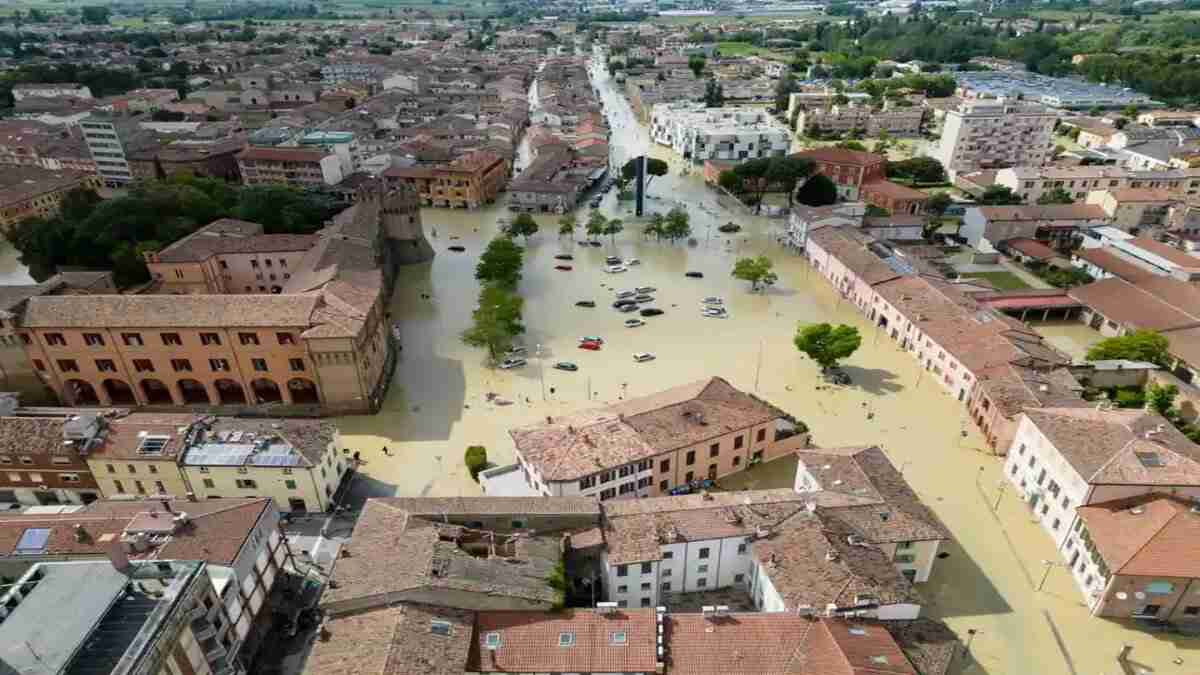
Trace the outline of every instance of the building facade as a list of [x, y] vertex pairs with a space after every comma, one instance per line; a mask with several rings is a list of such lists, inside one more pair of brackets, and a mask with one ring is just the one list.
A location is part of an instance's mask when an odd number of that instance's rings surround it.
[[959, 173], [985, 169], [996, 169], [1015, 166], [1041, 166], [1049, 160], [1053, 147], [1051, 139], [1057, 115], [1045, 107], [1002, 99], [978, 99], [961, 102], [959, 107], [946, 112], [939, 144], [934, 155], [943, 165], [952, 178]]
[[317, 149], [282, 147], [249, 147], [237, 154], [238, 168], [244, 184], [251, 185], [281, 183], [297, 187], [318, 188], [335, 185], [344, 179], [343, 164], [336, 154]]
[[414, 188], [425, 206], [435, 207], [475, 209], [494, 202], [507, 182], [511, 168], [508, 161], [493, 152], [477, 151], [456, 159], [443, 166], [424, 167], [420, 166], [389, 168], [382, 174], [389, 184], [404, 183]]
[[878, 137], [882, 132], [893, 136], [908, 137], [920, 135], [924, 119], [924, 109], [919, 107], [895, 107], [878, 112], [867, 106], [846, 105], [842, 106], [835, 105], [827, 109], [799, 110], [796, 119], [796, 132], [807, 136], [828, 135], [844, 135], [857, 131], [869, 137]]
[[762, 109], [706, 108], [701, 104], [689, 103], [656, 104], [651, 112], [650, 129], [651, 139], [658, 144], [670, 147], [679, 155], [697, 165], [709, 159], [728, 160], [743, 160], [785, 156], [791, 147], [791, 132]]
[[0, 229], [8, 229], [30, 218], [48, 218], [58, 214], [63, 198], [73, 190], [97, 190], [101, 184], [99, 177], [93, 174], [70, 171], [53, 171], [31, 167], [13, 167], [6, 170], [0, 180]]

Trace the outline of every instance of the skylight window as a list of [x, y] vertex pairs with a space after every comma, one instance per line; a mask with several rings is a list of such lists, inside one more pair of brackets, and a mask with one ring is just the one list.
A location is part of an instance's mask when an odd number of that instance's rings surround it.
[[1135, 452], [1136, 457], [1143, 466], [1149, 468], [1162, 467], [1164, 464], [1159, 454], [1155, 452]]
[[450, 623], [444, 621], [433, 620], [431, 621], [430, 632], [437, 635], [450, 636], [452, 632]]
[[485, 635], [485, 644], [488, 649], [497, 649], [501, 644], [501, 635], [497, 632], [490, 632]]
[[574, 645], [575, 641], [575, 635], [571, 632], [560, 632], [559, 635], [558, 645], [561, 647], [570, 647]]
[[627, 633], [624, 631], [618, 631], [611, 634], [611, 641], [613, 645], [623, 645], [627, 644]]
[[152, 436], [148, 435], [141, 438], [137, 453], [144, 455], [158, 455], [162, 454], [164, 448], [171, 439], [171, 436]]
[[866, 635], [866, 631], [861, 628], [850, 628], [848, 632], [852, 635], [858, 636], [862, 636]]
[[22, 534], [13, 552], [17, 555], [37, 555], [45, 552], [50, 532], [50, 528], [28, 528]]
[[872, 656], [871, 661], [876, 664], [880, 664], [884, 665], [888, 664], [888, 660], [886, 656]]

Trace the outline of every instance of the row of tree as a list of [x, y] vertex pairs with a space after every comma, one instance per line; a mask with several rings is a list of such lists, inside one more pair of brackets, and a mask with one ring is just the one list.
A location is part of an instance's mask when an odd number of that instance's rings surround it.
[[54, 274], [60, 266], [113, 270], [116, 283], [123, 287], [149, 281], [150, 275], [141, 255], [146, 251], [156, 250], [219, 218], [229, 217], [260, 223], [267, 233], [311, 233], [320, 228], [339, 206], [329, 195], [299, 191], [285, 186], [235, 186], [219, 180], [180, 175], [165, 180], [138, 182], [121, 197], [103, 201], [91, 190], [75, 190], [65, 195], [59, 214], [47, 219], [29, 219], [5, 232], [34, 278], [40, 281]]
[[516, 291], [521, 278], [524, 261], [524, 249], [516, 244], [513, 239], [514, 233], [511, 229], [492, 240], [485, 249], [476, 267], [475, 276], [481, 285], [478, 303], [472, 315], [472, 325], [460, 335], [463, 343], [473, 347], [487, 349], [490, 362], [498, 362], [503, 354], [512, 347], [514, 339], [525, 332], [522, 317], [524, 300]]

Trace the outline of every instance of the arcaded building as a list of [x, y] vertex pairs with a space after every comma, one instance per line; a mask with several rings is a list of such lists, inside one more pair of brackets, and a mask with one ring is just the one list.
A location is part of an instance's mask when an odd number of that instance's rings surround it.
[[166, 410], [178, 407], [225, 413], [246, 412], [248, 407], [271, 406], [281, 414], [330, 414], [376, 411], [394, 361], [391, 329], [384, 315], [395, 263], [419, 259], [431, 250], [422, 237], [416, 196], [405, 187], [387, 191], [378, 183], [365, 186], [359, 200], [316, 235], [264, 235], [259, 224], [220, 220], [146, 258], [156, 282], [146, 293], [30, 297], [13, 323], [34, 370], [66, 405], [143, 407]]

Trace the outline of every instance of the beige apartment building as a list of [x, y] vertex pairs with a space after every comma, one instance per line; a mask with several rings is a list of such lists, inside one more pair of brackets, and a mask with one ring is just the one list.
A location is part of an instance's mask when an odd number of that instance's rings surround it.
[[1017, 166], [1041, 166], [1050, 159], [1053, 148], [1051, 139], [1057, 116], [1052, 110], [1039, 105], [1001, 99], [978, 99], [961, 102], [958, 107], [947, 111], [944, 118], [940, 142], [934, 154], [953, 178], [961, 172]]
[[1026, 204], [1035, 204], [1045, 193], [1058, 189], [1064, 190], [1077, 200], [1085, 200], [1090, 192], [1101, 190], [1122, 190], [1127, 189], [1162, 190], [1176, 197], [1197, 194], [1200, 190], [1200, 169], [1172, 169], [1157, 171], [1136, 171], [1122, 167], [1108, 166], [1030, 166], [1022, 165], [998, 170], [995, 175], [995, 184], [1007, 187], [1020, 196]]
[[99, 489], [106, 498], [120, 497], [133, 495], [141, 497], [159, 495], [182, 498], [192, 491], [186, 482], [178, 463], [179, 457], [186, 448], [185, 439], [195, 419], [195, 415], [184, 413], [135, 413], [107, 421], [98, 441], [84, 457]]
[[[393, 266], [401, 260], [418, 259], [425, 249], [415, 194], [403, 187], [385, 192], [381, 182], [364, 187], [356, 204], [336, 217], [324, 231], [308, 239], [247, 235], [238, 254], [238, 236], [222, 237], [208, 228], [167, 250], [167, 263], [161, 253], [150, 254], [167, 294], [38, 295], [22, 302], [12, 323], [34, 370], [67, 406], [186, 406], [208, 412], [242, 412], [248, 407], [277, 406], [292, 414], [334, 414], [376, 411], [394, 361], [394, 346], [383, 306], [390, 293]], [[257, 225], [217, 221], [215, 231], [252, 232]], [[311, 244], [301, 255], [296, 249], [307, 241]], [[245, 281], [253, 281], [254, 291], [247, 293]], [[288, 250], [259, 252], [262, 243], [268, 248]]]
[[530, 494], [553, 496], [597, 496], [602, 499], [669, 495], [676, 488], [692, 489], [703, 479], [716, 479], [806, 448], [809, 435], [790, 415], [749, 394], [739, 391], [722, 378], [714, 377], [558, 419], [548, 418], [544, 424], [509, 430], [515, 444], [516, 456]]
[[245, 293], [280, 293], [294, 270], [298, 269], [305, 255], [320, 239], [319, 235], [264, 234], [261, 224], [227, 218], [215, 221], [159, 251], [145, 253], [145, 259], [152, 276], [161, 283], [161, 291], [168, 293], [240, 294]]
[[297, 187], [323, 188], [341, 182], [344, 177], [343, 167], [337, 155], [320, 150], [295, 147], [252, 147], [245, 149], [237, 155], [239, 171], [245, 185], [270, 184], [285, 184]]
[[923, 108], [915, 107], [904, 108], [900, 107], [876, 111], [870, 107], [850, 105], [836, 106], [825, 109], [800, 110], [796, 119], [796, 132], [806, 135], [823, 134], [834, 134], [843, 135], [859, 129], [868, 137], [875, 137], [885, 132], [892, 136], [915, 136], [920, 134], [925, 113]]

